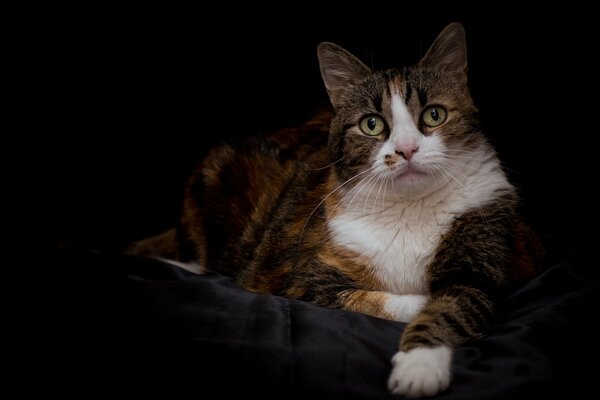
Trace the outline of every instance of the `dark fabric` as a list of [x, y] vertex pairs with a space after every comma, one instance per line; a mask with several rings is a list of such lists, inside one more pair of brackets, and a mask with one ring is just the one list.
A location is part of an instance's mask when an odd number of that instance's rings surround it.
[[[54, 258], [52, 292], [59, 301], [39, 305], [52, 315], [51, 324], [45, 324], [46, 361], [58, 358], [68, 366], [64, 373], [70, 382], [85, 383], [88, 392], [129, 390], [133, 394], [166, 392], [172, 394], [191, 390], [195, 398], [215, 398], [206, 394], [214, 390], [220, 395], [237, 394], [281, 398], [312, 397], [335, 399], [391, 399], [387, 392], [386, 381], [404, 324], [340, 310], [329, 310], [306, 303], [279, 297], [253, 294], [236, 287], [229, 278], [213, 273], [197, 276], [162, 262], [140, 258], [67, 251]], [[572, 256], [562, 256], [541, 275], [511, 295], [502, 321], [487, 337], [469, 342], [457, 349], [453, 362], [454, 373], [451, 388], [437, 397], [445, 399], [512, 399], [582, 393], [592, 385], [598, 337], [597, 318], [598, 283], [584, 279], [578, 269], [585, 267]]]

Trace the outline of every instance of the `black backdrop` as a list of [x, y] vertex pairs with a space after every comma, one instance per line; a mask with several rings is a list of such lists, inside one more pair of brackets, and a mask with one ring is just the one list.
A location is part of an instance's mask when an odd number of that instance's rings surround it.
[[19, 47], [20, 88], [15, 102], [22, 112], [15, 136], [23, 155], [11, 175], [18, 175], [17, 198], [26, 210], [22, 232], [30, 246], [60, 246], [69, 244], [116, 249], [129, 241], [170, 227], [178, 216], [184, 181], [209, 147], [224, 137], [268, 131], [300, 122], [328, 101], [318, 71], [315, 46], [325, 40], [339, 43], [376, 68], [416, 62], [446, 23], [462, 21], [467, 31], [471, 91], [482, 113], [484, 126], [514, 181], [521, 190], [526, 217], [546, 236], [558, 237], [568, 246], [585, 252], [592, 240], [583, 232], [588, 225], [595, 230], [592, 189], [595, 184], [594, 133], [597, 129], [596, 103], [583, 100], [594, 93], [595, 77], [591, 61], [596, 46], [585, 10], [540, 8], [525, 12], [516, 7], [486, 5], [483, 10], [472, 8], [467, 12], [430, 3], [413, 9], [370, 8], [334, 13], [315, 7], [272, 9], [186, 10], [139, 9], [53, 10], [51, 18], [39, 9], [30, 24], [27, 45]]

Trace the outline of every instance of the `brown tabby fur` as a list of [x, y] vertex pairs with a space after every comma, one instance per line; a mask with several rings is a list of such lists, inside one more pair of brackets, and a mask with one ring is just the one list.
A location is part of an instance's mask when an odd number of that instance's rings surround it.
[[[250, 291], [280, 295], [311, 302], [325, 307], [342, 308], [384, 318], [392, 318], [383, 310], [386, 299], [384, 285], [372, 272], [368, 259], [332, 241], [326, 222], [341, 210], [337, 206], [349, 188], [335, 189], [364, 169], [373, 153], [389, 135], [389, 130], [376, 138], [347, 133], [356, 127], [357, 122], [364, 114], [375, 113], [390, 121], [390, 87], [401, 93], [423, 136], [432, 132], [418, 118], [427, 104], [446, 104], [451, 119], [444, 128], [444, 141], [463, 140], [465, 148], [474, 147], [486, 141], [478, 131], [477, 111], [466, 87], [466, 75], [447, 73], [443, 67], [432, 68], [426, 58], [417, 65], [400, 71], [395, 69], [380, 72], [358, 71], [364, 78], [349, 83], [347, 90], [329, 92], [335, 111], [321, 114], [299, 127], [263, 136], [242, 144], [225, 144], [213, 149], [191, 177], [186, 189], [181, 224], [177, 229], [134, 245], [132, 251], [138, 254], [163, 256], [184, 261], [195, 260], [208, 269], [231, 276], [238, 285]], [[499, 192], [495, 201], [458, 216], [443, 237], [427, 270], [430, 300], [424, 309], [407, 327], [402, 337], [400, 349], [406, 351], [416, 347], [443, 344], [454, 346], [486, 332], [493, 321], [502, 295], [516, 282], [529, 278], [535, 271], [540, 248], [530, 231], [520, 220], [516, 212], [517, 197], [514, 191]], [[398, 155], [388, 155], [385, 163], [394, 163]], [[334, 48], [343, 57], [348, 57], [345, 52]]]

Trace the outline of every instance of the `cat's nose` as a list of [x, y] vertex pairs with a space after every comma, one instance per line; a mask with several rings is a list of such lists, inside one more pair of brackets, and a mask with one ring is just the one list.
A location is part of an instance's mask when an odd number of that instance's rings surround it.
[[397, 145], [395, 151], [396, 154], [399, 155], [408, 161], [410, 161], [414, 155], [419, 149], [419, 147], [415, 145], [411, 144], [409, 145]]

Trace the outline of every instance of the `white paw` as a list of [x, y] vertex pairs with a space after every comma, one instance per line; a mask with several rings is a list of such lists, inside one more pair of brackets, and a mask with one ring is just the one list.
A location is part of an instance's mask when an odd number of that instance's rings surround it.
[[390, 294], [387, 299], [384, 308], [385, 310], [394, 320], [402, 322], [411, 322], [423, 308], [427, 302], [429, 298], [428, 296], [420, 295], [394, 295]]
[[417, 348], [404, 352], [401, 351], [395, 354], [392, 359], [393, 367], [388, 383], [388, 388], [393, 394], [402, 395], [409, 397], [415, 397], [432, 396], [448, 388], [450, 381], [450, 368], [452, 352], [451, 348], [447, 346], [440, 346], [432, 348]]

